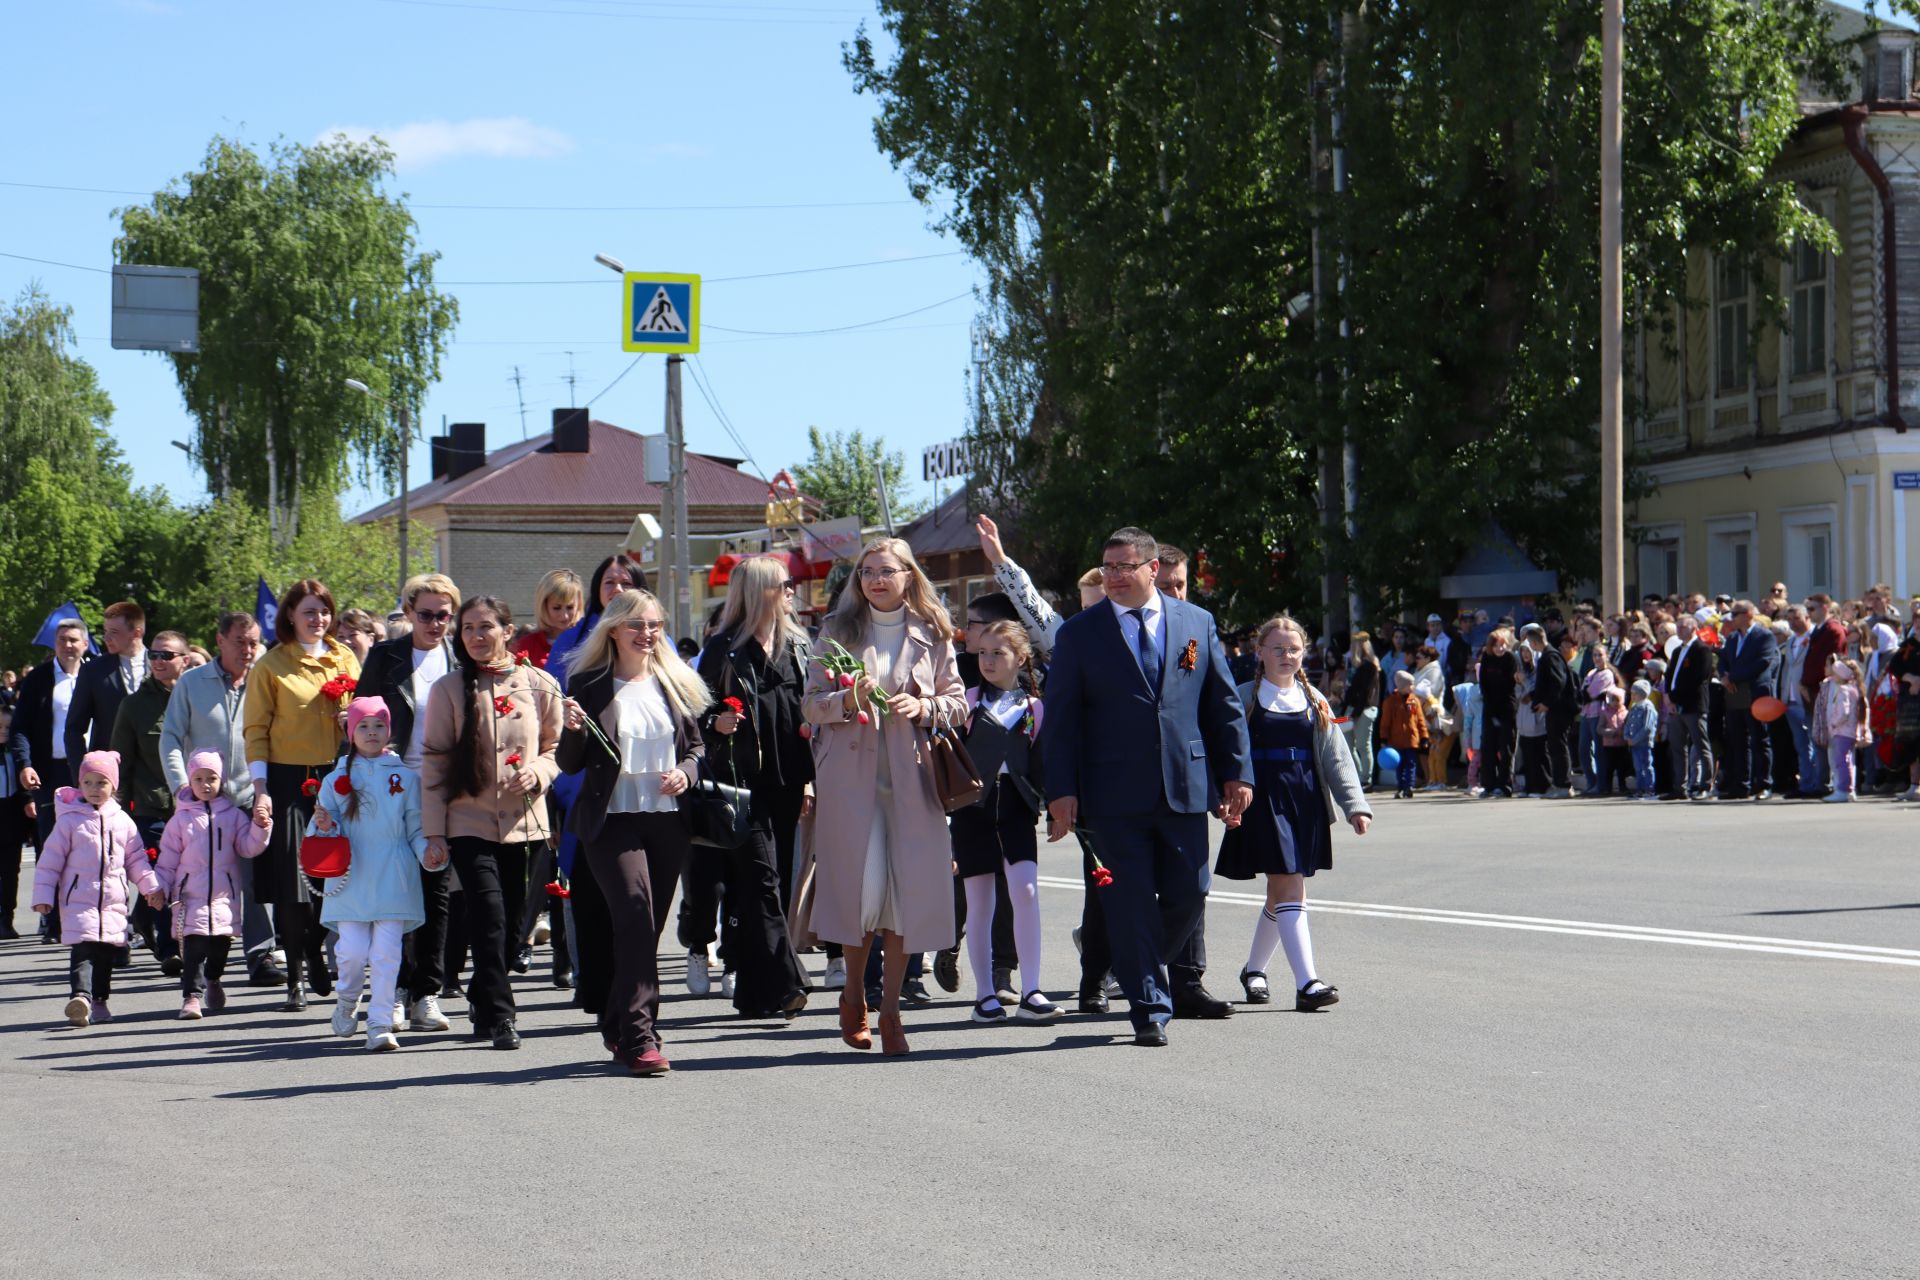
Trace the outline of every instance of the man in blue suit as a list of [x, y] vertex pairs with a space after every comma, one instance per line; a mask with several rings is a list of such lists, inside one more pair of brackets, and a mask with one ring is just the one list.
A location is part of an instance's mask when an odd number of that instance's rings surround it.
[[1142, 529], [1117, 530], [1103, 545], [1101, 570], [1107, 598], [1068, 620], [1057, 633], [1046, 689], [1045, 768], [1051, 842], [1078, 827], [1114, 878], [1103, 893], [1115, 974], [1130, 1002], [1136, 1044], [1163, 1046], [1174, 1005], [1165, 961], [1188, 941], [1203, 911], [1209, 880], [1209, 810], [1236, 819], [1251, 799], [1252, 772], [1246, 721], [1211, 614], [1155, 590], [1158, 542]]
[[1753, 718], [1749, 709], [1756, 698], [1776, 694], [1781, 654], [1769, 625], [1756, 625], [1753, 601], [1735, 600], [1722, 626], [1723, 641], [1720, 682], [1726, 689], [1723, 757], [1720, 799], [1766, 799], [1771, 796], [1772, 762], [1770, 726]]

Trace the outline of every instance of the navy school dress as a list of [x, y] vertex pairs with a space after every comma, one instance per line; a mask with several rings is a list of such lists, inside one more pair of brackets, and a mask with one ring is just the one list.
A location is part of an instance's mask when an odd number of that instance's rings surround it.
[[1308, 876], [1332, 866], [1332, 847], [1326, 798], [1314, 760], [1312, 703], [1300, 712], [1271, 712], [1254, 700], [1249, 706], [1249, 728], [1255, 777], [1253, 798], [1239, 827], [1228, 831], [1220, 849], [1215, 874], [1228, 879], [1246, 880], [1267, 874], [1297, 874]]
[[[1044, 790], [1040, 750], [1035, 746], [1037, 701], [1022, 694], [1003, 694], [982, 685], [979, 704], [974, 707], [963, 732], [967, 749], [986, 786], [980, 799], [952, 814], [950, 825], [952, 855], [960, 878], [995, 874], [1004, 863], [1037, 862], [1036, 818], [1041, 809]], [[1019, 712], [1011, 729], [1001, 719]]]

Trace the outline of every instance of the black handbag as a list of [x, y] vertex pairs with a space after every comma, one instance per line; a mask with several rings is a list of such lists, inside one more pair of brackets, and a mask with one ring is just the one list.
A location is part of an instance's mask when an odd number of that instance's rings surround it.
[[737, 849], [747, 842], [751, 835], [752, 815], [751, 792], [745, 788], [704, 778], [684, 792], [684, 806], [689, 816], [692, 829], [692, 843], [725, 850]]

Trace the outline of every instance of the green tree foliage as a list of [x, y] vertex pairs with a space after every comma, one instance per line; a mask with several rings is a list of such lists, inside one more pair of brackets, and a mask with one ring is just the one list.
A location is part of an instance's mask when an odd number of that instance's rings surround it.
[[808, 427], [809, 459], [790, 468], [803, 495], [820, 503], [819, 519], [858, 517], [863, 526], [880, 523], [881, 513], [875, 475], [884, 475], [895, 525], [906, 522], [924, 509], [924, 503], [908, 502], [903, 496], [905, 473], [904, 457], [899, 451], [887, 452], [883, 438], [868, 441], [860, 431], [823, 433], [816, 425]]
[[215, 497], [238, 495], [266, 513], [273, 542], [283, 551], [299, 539], [305, 498], [339, 493], [351, 470], [390, 485], [398, 457], [398, 430], [393, 410], [344, 386], [353, 377], [418, 416], [457, 317], [457, 303], [432, 287], [436, 254], [417, 251], [414, 221], [403, 201], [381, 191], [392, 170], [392, 154], [377, 140], [363, 145], [341, 138], [314, 146], [278, 144], [265, 159], [241, 143], [216, 137], [203, 164], [144, 205], [123, 209], [117, 250], [123, 263], [196, 267], [201, 273], [200, 353], [171, 356], [185, 405], [197, 421], [193, 448]]
[[10, 501], [25, 482], [27, 463], [36, 459], [48, 462], [56, 475], [82, 477], [95, 467], [97, 452], [107, 441], [106, 429], [114, 410], [110, 398], [99, 386], [92, 368], [72, 352], [71, 308], [56, 305], [35, 285], [24, 291], [15, 303], [0, 306], [0, 505]]
[[97, 570], [114, 546], [121, 530], [115, 511], [100, 504], [68, 476], [57, 474], [48, 459], [34, 457], [25, 464], [13, 495], [0, 509], [0, 640], [8, 663], [17, 663], [35, 655], [29, 645], [48, 612], [70, 598], [97, 620], [99, 602], [93, 592]]
[[[986, 410], [977, 426], [976, 483], [992, 502], [1015, 507], [1048, 579], [1069, 582], [1113, 525], [1140, 521], [1167, 539], [1203, 550], [1243, 612], [1318, 602], [1323, 567], [1343, 567], [1380, 600], [1426, 593], [1492, 519], [1505, 523], [1541, 564], [1584, 578], [1596, 565], [1597, 487], [1599, 6], [1590, 0], [1420, 0], [1355, 7], [1344, 32], [1326, 5], [1292, 0], [1089, 3], [1079, 0], [880, 0], [883, 40], [862, 31], [845, 52], [857, 89], [877, 98], [876, 143], [988, 273]], [[1832, 235], [1766, 167], [1797, 118], [1796, 81], [1836, 77], [1819, 0], [1627, 0], [1627, 296], [1654, 322], [1684, 304], [1684, 249], [1703, 242], [1759, 260], [1800, 238]], [[1360, 503], [1353, 543], [1323, 522], [1322, 477], [1336, 466], [1343, 431], [1359, 451]], [[1342, 106], [1350, 192], [1335, 200], [1330, 183], [1334, 104]]]

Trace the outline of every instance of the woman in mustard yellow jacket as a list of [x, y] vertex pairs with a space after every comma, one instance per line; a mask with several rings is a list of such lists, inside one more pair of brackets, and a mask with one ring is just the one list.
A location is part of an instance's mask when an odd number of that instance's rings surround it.
[[254, 890], [260, 901], [273, 904], [276, 928], [287, 956], [288, 990], [284, 1011], [306, 1009], [303, 975], [316, 994], [326, 998], [332, 990], [322, 948], [325, 931], [319, 924], [311, 886], [298, 867], [301, 836], [312, 815], [319, 782], [332, 768], [341, 744], [344, 709], [351, 694], [340, 682], [358, 679], [359, 664], [352, 651], [334, 637], [335, 600], [322, 582], [306, 578], [294, 584], [280, 601], [275, 623], [275, 646], [257, 661], [247, 677], [243, 714], [247, 763], [254, 782], [256, 814], [271, 816], [273, 833], [266, 853], [254, 861]]

